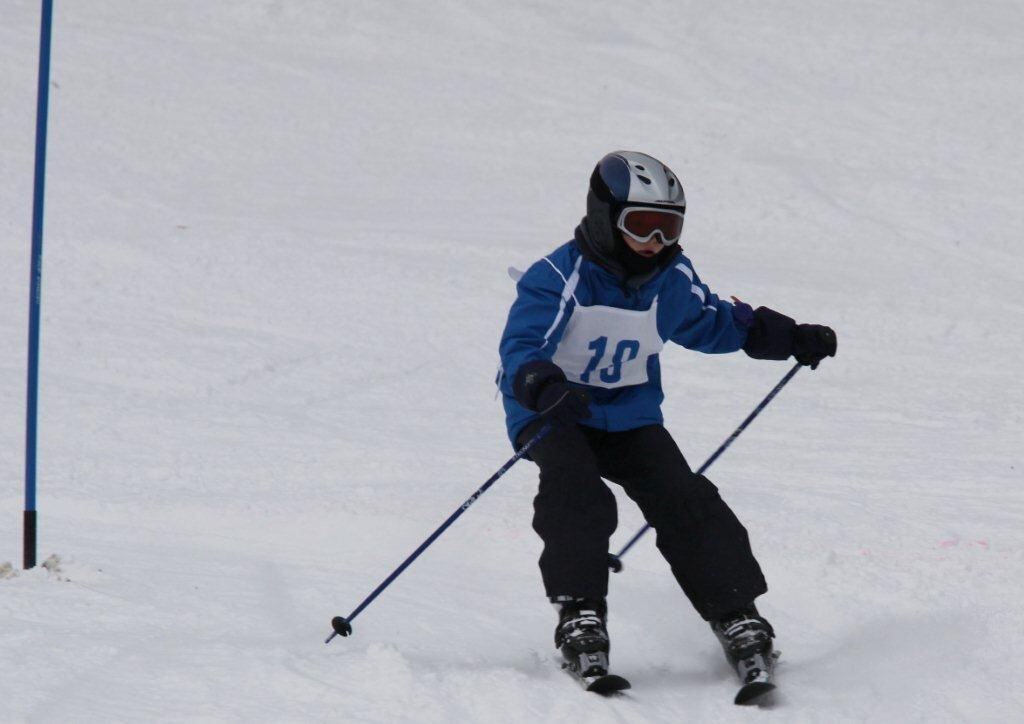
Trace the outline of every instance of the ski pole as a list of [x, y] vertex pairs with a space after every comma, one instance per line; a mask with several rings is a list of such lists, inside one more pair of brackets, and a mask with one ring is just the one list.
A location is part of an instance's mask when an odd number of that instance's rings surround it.
[[477, 490], [397, 568], [368, 596], [347, 617], [337, 616], [332, 619], [333, 632], [324, 642], [329, 643], [336, 635], [347, 636], [352, 633], [351, 621], [360, 613], [381, 593], [420, 555], [495, 482], [552, 429], [552, 423], [547, 423]]
[[[767, 406], [781, 390], [794, 376], [802, 365], [797, 362], [786, 374], [781, 380], [768, 394], [736, 429], [696, 472], [697, 475], [702, 475], [725, 451], [739, 436], [746, 428]], [[622, 568], [621, 557], [650, 529], [650, 524], [645, 524], [625, 545], [617, 554], [608, 554], [609, 568], [614, 572], [620, 572]]]

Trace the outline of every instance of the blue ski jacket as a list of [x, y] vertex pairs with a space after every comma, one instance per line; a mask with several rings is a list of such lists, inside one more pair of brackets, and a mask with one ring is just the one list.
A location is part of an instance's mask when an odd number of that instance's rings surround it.
[[514, 445], [521, 430], [539, 415], [516, 401], [512, 384], [521, 365], [538, 360], [551, 361], [561, 367], [568, 381], [585, 387], [591, 397], [591, 416], [580, 424], [610, 431], [620, 431], [663, 422], [661, 404], [664, 398], [661, 382], [659, 352], [667, 340], [703, 353], [730, 353], [742, 348], [747, 338], [747, 327], [734, 316], [734, 305], [717, 297], [698, 277], [690, 260], [680, 252], [670, 264], [635, 288], [623, 282], [622, 278], [583, 255], [576, 241], [570, 241], [531, 265], [517, 283], [517, 297], [510, 310], [499, 348], [501, 361], [498, 381], [504, 404], [508, 434]]

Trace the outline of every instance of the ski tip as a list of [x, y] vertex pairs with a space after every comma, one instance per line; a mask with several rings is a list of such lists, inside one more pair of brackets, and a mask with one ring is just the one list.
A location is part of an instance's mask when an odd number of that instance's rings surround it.
[[774, 684], [763, 682], [753, 682], [742, 687], [737, 694], [734, 700], [735, 705], [760, 705], [765, 703], [769, 700], [769, 696], [776, 688]]
[[586, 687], [587, 691], [603, 695], [609, 695], [632, 688], [630, 682], [624, 678], [620, 676], [612, 674], [608, 674], [599, 677], [589, 683]]

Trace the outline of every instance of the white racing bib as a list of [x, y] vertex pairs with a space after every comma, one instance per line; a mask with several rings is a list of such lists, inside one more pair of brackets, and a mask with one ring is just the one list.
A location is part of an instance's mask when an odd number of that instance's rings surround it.
[[659, 353], [665, 344], [657, 330], [657, 314], [658, 300], [656, 297], [648, 310], [628, 310], [599, 305], [575, 306], [552, 361], [561, 368], [569, 381], [604, 388], [615, 388], [646, 383], [648, 379], [647, 362], [650, 355]]

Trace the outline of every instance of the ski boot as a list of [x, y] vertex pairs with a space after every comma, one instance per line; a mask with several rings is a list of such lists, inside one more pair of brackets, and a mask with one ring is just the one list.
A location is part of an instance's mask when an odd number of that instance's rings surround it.
[[556, 647], [560, 649], [563, 657], [562, 669], [580, 683], [587, 691], [606, 696], [614, 695], [631, 687], [630, 682], [622, 677], [608, 672], [609, 639], [606, 628], [607, 607], [604, 599], [585, 599], [566, 596], [551, 598], [559, 612], [559, 619], [554, 638]]
[[722, 646], [727, 659], [738, 675], [742, 686], [735, 699], [735, 704], [747, 704], [760, 703], [763, 697], [776, 688], [772, 682], [773, 670], [777, 655], [773, 650], [772, 641], [775, 633], [767, 620], [760, 616], [755, 606], [752, 604], [711, 622], [711, 627]]
[[609, 638], [606, 628], [607, 607], [604, 599], [582, 599], [566, 597], [558, 597], [553, 601], [559, 609], [559, 620], [554, 637], [556, 647], [559, 648], [565, 660], [563, 667], [581, 677], [604, 676], [608, 671]]

